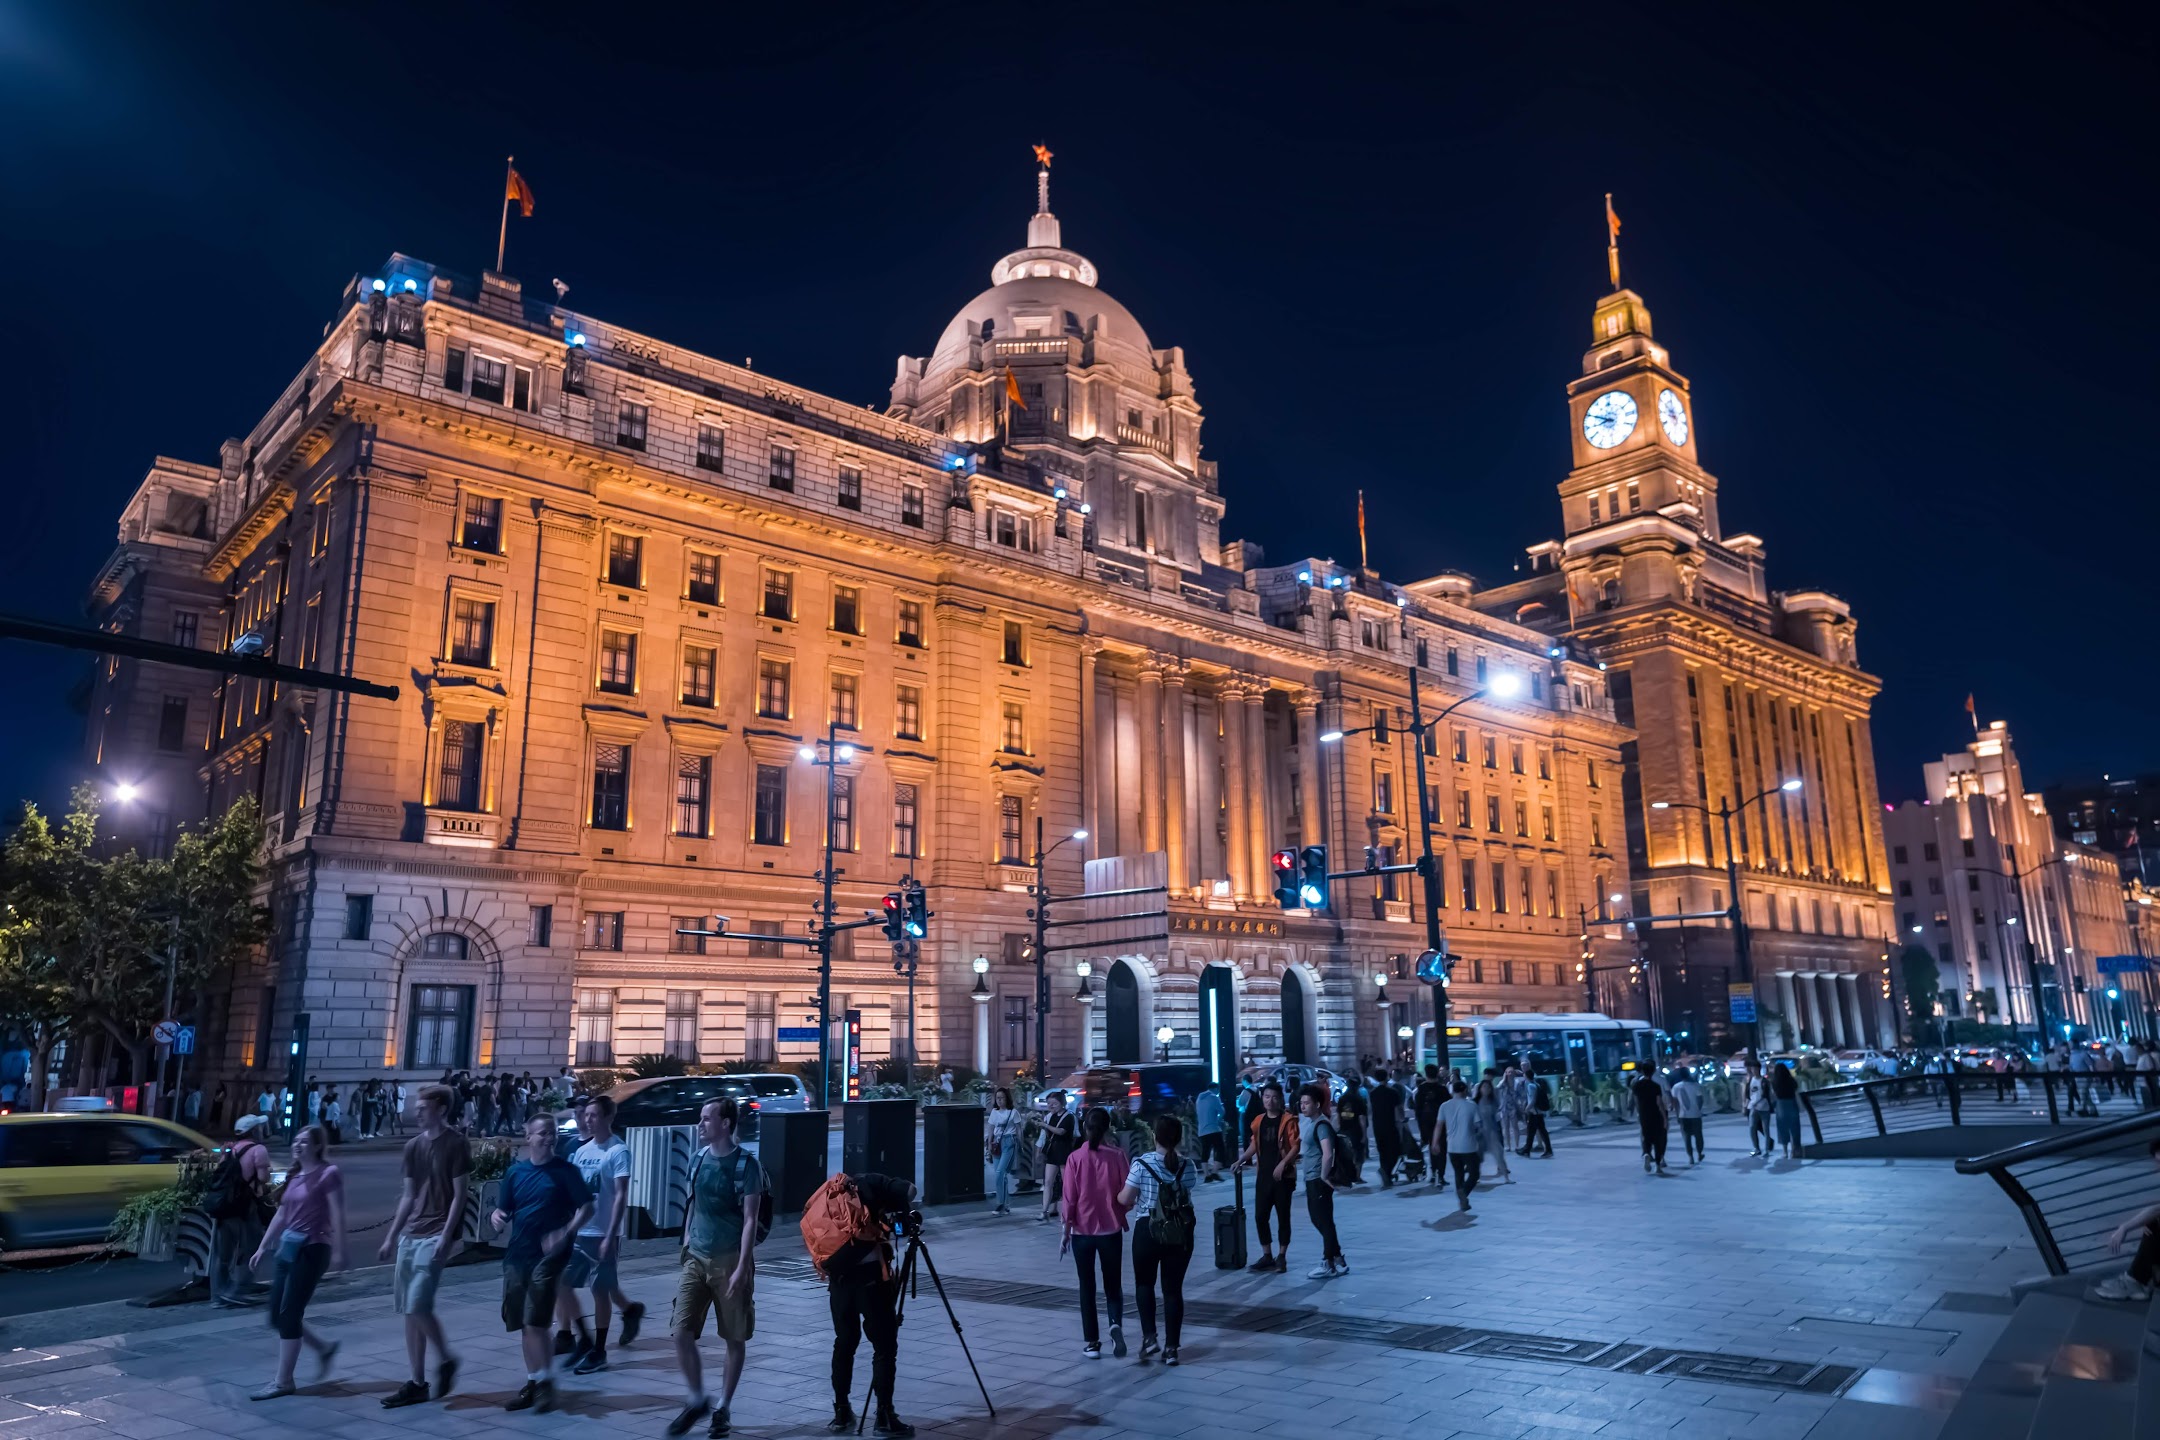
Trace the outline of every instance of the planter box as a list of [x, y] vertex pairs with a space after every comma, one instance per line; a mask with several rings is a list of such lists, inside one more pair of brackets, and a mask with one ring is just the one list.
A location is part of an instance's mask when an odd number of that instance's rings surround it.
[[153, 1263], [167, 1263], [175, 1257], [176, 1232], [174, 1227], [160, 1220], [152, 1220], [144, 1226], [138, 1238], [133, 1252], [138, 1259]]

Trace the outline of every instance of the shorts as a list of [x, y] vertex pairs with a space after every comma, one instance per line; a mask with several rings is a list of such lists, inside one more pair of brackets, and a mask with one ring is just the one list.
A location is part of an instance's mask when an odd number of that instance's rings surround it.
[[755, 1317], [753, 1274], [732, 1297], [726, 1293], [727, 1281], [739, 1262], [739, 1253], [733, 1252], [707, 1260], [685, 1252], [682, 1258], [678, 1289], [672, 1306], [671, 1335], [696, 1339], [701, 1335], [708, 1309], [716, 1314], [716, 1332], [723, 1341], [746, 1342], [753, 1337]]
[[442, 1239], [441, 1235], [419, 1237], [407, 1235], [399, 1239], [394, 1267], [393, 1290], [394, 1312], [401, 1315], [432, 1315], [435, 1305], [435, 1298], [441, 1271], [432, 1263]]
[[574, 1289], [590, 1288], [597, 1292], [615, 1292], [619, 1290], [616, 1257], [612, 1255], [605, 1259], [600, 1258], [600, 1247], [604, 1236], [580, 1234], [576, 1236], [573, 1249], [567, 1260], [562, 1279], [564, 1284]]
[[531, 1259], [505, 1259], [503, 1267], [502, 1317], [506, 1331], [516, 1331], [524, 1327], [547, 1328], [553, 1324], [557, 1294], [568, 1250]]
[[1227, 1164], [1231, 1159], [1227, 1144], [1227, 1138], [1223, 1132], [1202, 1133], [1199, 1137], [1199, 1149], [1201, 1161], [1205, 1162], [1212, 1158], [1219, 1163]]

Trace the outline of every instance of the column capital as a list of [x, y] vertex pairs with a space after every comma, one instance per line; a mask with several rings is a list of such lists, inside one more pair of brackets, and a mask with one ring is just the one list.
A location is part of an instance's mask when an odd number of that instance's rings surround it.
[[1152, 651], [1145, 651], [1135, 656], [1135, 667], [1138, 677], [1143, 680], [1151, 680], [1160, 683], [1164, 676], [1168, 663], [1165, 657]]
[[1305, 687], [1299, 687], [1289, 691], [1290, 701], [1294, 709], [1301, 715], [1316, 712], [1323, 702], [1323, 697], [1315, 690]]

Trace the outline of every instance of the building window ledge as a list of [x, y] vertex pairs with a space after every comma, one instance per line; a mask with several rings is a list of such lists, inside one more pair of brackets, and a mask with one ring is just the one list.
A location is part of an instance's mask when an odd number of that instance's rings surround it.
[[432, 808], [426, 809], [423, 841], [428, 844], [477, 848], [497, 848], [500, 841], [501, 819], [496, 814]]

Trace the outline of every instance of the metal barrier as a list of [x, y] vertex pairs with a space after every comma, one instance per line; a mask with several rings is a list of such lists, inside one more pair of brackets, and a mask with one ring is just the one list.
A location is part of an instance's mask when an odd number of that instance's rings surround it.
[[1960, 1175], [1988, 1174], [2020, 1210], [2049, 1273], [2058, 1276], [2119, 1262], [2107, 1244], [2110, 1234], [2124, 1219], [2146, 1206], [2160, 1203], [2160, 1166], [2148, 1155], [2152, 1143], [2160, 1137], [2160, 1110], [2154, 1110], [2040, 1139], [1954, 1164]]
[[2088, 1126], [2140, 1115], [2160, 1101], [2148, 1083], [2139, 1094], [2138, 1076], [2042, 1072], [2007, 1074], [1962, 1072], [1894, 1077], [1800, 1092], [1815, 1145], [1941, 1128], [1983, 1127]]

